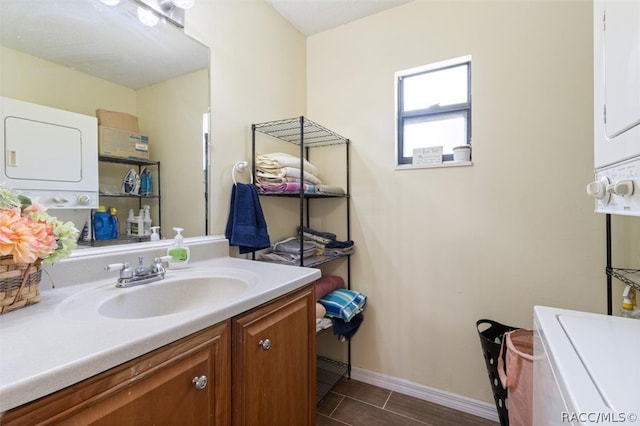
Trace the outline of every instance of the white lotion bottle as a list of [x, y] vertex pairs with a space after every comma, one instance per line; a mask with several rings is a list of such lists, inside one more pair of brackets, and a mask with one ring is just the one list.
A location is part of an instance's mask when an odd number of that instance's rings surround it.
[[169, 269], [179, 269], [187, 267], [190, 256], [190, 252], [189, 247], [185, 246], [182, 234], [183, 228], [175, 227], [172, 229], [177, 232], [176, 236], [174, 238], [174, 242], [172, 246], [167, 250], [167, 255], [171, 257], [171, 260], [169, 260]]
[[158, 232], [158, 231], [160, 227], [158, 226], [152, 226], [154, 227], [150, 227], [151, 231], [150, 240], [153, 241], [158, 241], [160, 240], [160, 236]]

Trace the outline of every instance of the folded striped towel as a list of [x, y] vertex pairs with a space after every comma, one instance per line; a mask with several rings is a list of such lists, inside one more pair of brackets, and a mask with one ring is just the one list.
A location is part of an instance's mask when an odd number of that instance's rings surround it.
[[318, 302], [324, 306], [327, 312], [324, 316], [338, 318], [348, 322], [356, 315], [364, 310], [367, 302], [367, 296], [355, 290], [343, 289], [337, 289], [319, 299]]

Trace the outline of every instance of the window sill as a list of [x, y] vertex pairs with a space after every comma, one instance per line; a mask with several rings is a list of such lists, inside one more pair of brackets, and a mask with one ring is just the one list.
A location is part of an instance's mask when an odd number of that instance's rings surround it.
[[446, 161], [438, 164], [426, 165], [414, 165], [410, 164], [402, 165], [395, 166], [395, 170], [425, 169], [439, 168], [460, 167], [473, 166], [473, 161]]

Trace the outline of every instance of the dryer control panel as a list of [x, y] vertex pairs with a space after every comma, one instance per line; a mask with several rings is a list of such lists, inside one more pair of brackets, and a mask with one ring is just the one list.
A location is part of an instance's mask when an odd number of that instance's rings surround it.
[[597, 170], [595, 180], [587, 185], [587, 193], [592, 197], [596, 199], [595, 211], [601, 213], [640, 216], [640, 157]]

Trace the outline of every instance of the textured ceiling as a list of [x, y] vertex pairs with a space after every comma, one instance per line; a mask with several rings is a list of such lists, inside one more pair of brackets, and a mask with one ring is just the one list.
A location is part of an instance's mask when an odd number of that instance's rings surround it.
[[381, 11], [407, 3], [412, 0], [265, 0], [296, 28], [307, 36], [315, 34]]

